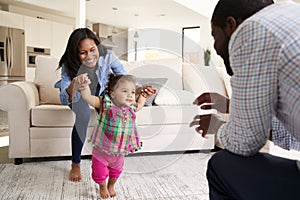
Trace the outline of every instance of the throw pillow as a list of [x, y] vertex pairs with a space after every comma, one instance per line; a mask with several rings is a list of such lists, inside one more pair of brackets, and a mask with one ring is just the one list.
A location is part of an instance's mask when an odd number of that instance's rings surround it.
[[44, 56], [40, 55], [36, 57], [36, 62], [35, 77], [34, 82], [37, 86], [39, 91], [40, 104], [61, 104], [59, 97], [59, 90], [55, 88], [54, 89], [54, 85], [59, 79], [60, 81], [61, 74], [60, 70], [55, 70], [57, 69], [59, 60], [56, 58], [49, 56]]
[[145, 106], [152, 106], [154, 102], [154, 100], [159, 91], [166, 82], [169, 79], [165, 78], [136, 78], [136, 83], [137, 87], [139, 87], [147, 85], [151, 85], [155, 88], [157, 89], [157, 93], [146, 99]]
[[198, 96], [205, 92], [216, 92], [224, 96], [227, 96], [226, 90], [224, 84], [224, 82], [219, 73], [217, 67], [209, 66], [202, 66], [185, 63], [183, 66], [183, 80], [184, 90], [190, 91], [191, 92]]

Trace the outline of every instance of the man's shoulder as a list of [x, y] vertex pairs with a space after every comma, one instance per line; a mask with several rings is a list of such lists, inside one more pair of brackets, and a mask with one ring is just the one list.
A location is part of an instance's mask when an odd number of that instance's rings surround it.
[[[280, 3], [275, 3], [266, 7], [258, 12], [248, 19], [250, 21], [264, 21], [264, 19], [277, 19], [275, 22], [281, 19], [277, 17], [280, 16], [278, 15], [287, 16], [300, 15], [299, 11], [300, 7], [300, 4], [292, 1], [288, 1]], [[294, 12], [297, 11], [299, 12]]]

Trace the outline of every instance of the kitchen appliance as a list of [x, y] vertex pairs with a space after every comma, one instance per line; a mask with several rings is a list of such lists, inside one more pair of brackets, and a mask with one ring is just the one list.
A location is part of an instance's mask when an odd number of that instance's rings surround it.
[[25, 81], [25, 39], [24, 30], [6, 27], [0, 27], [0, 86], [1, 86], [10, 82], [19, 81]]
[[27, 49], [27, 67], [36, 67], [36, 65], [35, 60], [37, 55], [50, 55], [50, 49], [48, 48], [44, 48], [32, 47], [28, 46]]

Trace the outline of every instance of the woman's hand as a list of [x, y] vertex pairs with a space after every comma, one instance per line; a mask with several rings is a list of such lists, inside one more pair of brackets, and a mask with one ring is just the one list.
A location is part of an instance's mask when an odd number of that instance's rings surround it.
[[73, 89], [76, 90], [82, 91], [83, 90], [87, 88], [85, 87], [88, 87], [91, 82], [90, 81], [88, 77], [87, 73], [83, 73], [85, 74], [81, 74], [75, 77], [75, 79], [74, 77], [72, 81], [73, 83]]
[[71, 83], [66, 90], [69, 95], [69, 102], [72, 102], [73, 97], [75, 96], [77, 91], [79, 90], [80, 91], [85, 89], [90, 84], [90, 80], [88, 78], [87, 73], [79, 75], [78, 76], [73, 78], [71, 82]]

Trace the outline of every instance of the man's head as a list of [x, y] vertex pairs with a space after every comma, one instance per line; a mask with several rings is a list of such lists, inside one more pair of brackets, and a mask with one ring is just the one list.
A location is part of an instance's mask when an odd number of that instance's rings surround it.
[[214, 10], [211, 21], [212, 33], [212, 37], [213, 35], [215, 41], [214, 43], [214, 47], [218, 55], [220, 55], [224, 61], [228, 75], [234, 75], [230, 66], [228, 48], [229, 41], [233, 33], [242, 22], [260, 10], [269, 5], [275, 2], [272, 0], [219, 0]]

